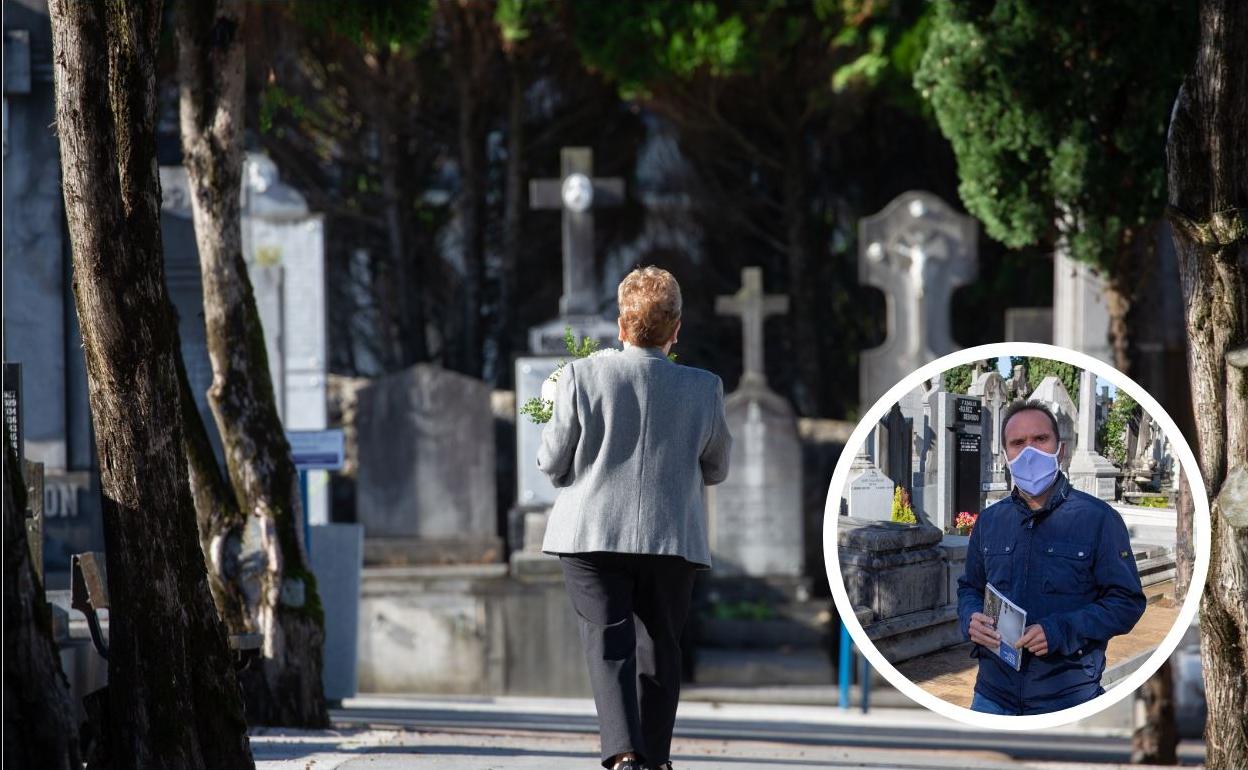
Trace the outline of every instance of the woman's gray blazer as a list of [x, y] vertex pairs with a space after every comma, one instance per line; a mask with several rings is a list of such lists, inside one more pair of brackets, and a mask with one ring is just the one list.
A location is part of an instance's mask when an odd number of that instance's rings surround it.
[[732, 438], [725, 422], [722, 379], [709, 372], [672, 363], [659, 348], [628, 347], [618, 354], [581, 359], [567, 364], [558, 378], [553, 416], [543, 430], [537, 465], [560, 490], [548, 520], [542, 550], [553, 554], [603, 551], [644, 554], [677, 555], [705, 569], [711, 564], [703, 489], [726, 479]]

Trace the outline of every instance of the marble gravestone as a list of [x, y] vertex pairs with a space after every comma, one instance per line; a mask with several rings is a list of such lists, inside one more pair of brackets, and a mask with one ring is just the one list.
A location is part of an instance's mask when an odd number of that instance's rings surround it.
[[428, 364], [418, 364], [408, 369], [379, 379], [359, 392], [357, 419], [359, 462], [357, 492], [357, 518], [364, 527], [366, 564], [406, 564], [498, 561], [502, 556], [501, 540], [497, 535], [494, 429], [489, 386], [478, 380]]
[[1059, 243], [1054, 255], [1054, 278], [1052, 318], [1053, 322], [1052, 344], [1083, 352], [1113, 365], [1113, 354], [1109, 341], [1109, 314], [1105, 291], [1105, 277], [1092, 267], [1069, 256], [1069, 245]]
[[959, 214], [937, 197], [926, 192], [907, 192], [897, 197], [877, 214], [859, 221], [859, 283], [883, 289], [888, 299], [887, 335], [883, 345], [862, 353], [860, 369], [860, 400], [866, 409], [892, 386], [924, 364], [956, 349], [950, 328], [950, 305], [954, 289], [972, 282], [977, 274], [977, 224], [975, 219]]
[[[530, 200], [533, 209], [559, 209], [562, 216], [563, 289], [557, 318], [529, 330], [529, 354], [516, 358], [514, 376], [517, 409], [540, 394], [541, 385], [561, 361], [570, 359], [563, 337], [569, 328], [578, 343], [586, 336], [597, 341], [601, 348], [618, 347], [618, 324], [603, 317], [595, 268], [594, 241], [594, 209], [619, 206], [625, 200], [623, 179], [593, 177], [593, 153], [589, 148], [564, 148], [561, 152], [561, 178], [530, 181]], [[513, 551], [539, 551], [546, 516], [557, 495], [557, 490], [537, 467], [536, 458], [543, 426], [516, 412], [516, 507], [508, 513], [508, 548]]]
[[846, 492], [843, 497], [847, 516], [857, 521], [890, 521], [893, 496], [896, 485], [895, 481], [884, 473], [870, 461], [864, 444], [858, 451], [851, 466], [846, 485]]
[[1075, 488], [1106, 501], [1113, 501], [1116, 496], [1116, 482], [1118, 470], [1111, 462], [1096, 451], [1096, 408], [1095, 375], [1091, 370], [1083, 369], [1080, 375], [1080, 400], [1078, 414], [1077, 443], [1069, 464], [1069, 475], [1071, 483]]
[[766, 316], [787, 312], [787, 297], [764, 295], [761, 268], [745, 268], [742, 272], [742, 287], [735, 295], [717, 297], [716, 312], [741, 317], [744, 348], [744, 371], [739, 387], [725, 398], [726, 419], [733, 439], [729, 477], [721, 484], [708, 488], [709, 533], [715, 570], [720, 574], [753, 576], [800, 576], [804, 570], [804, 543], [802, 505], [802, 457], [795, 416], [789, 403], [768, 388], [764, 371], [763, 326]]
[[1069, 473], [1070, 461], [1075, 450], [1077, 410], [1073, 401], [1060, 379], [1054, 375], [1049, 375], [1042, 380], [1030, 395], [1030, 399], [1042, 402], [1052, 410], [1058, 422], [1059, 430], [1059, 439], [1065, 446], [1061, 463], [1061, 470]]
[[905, 416], [899, 404], [894, 404], [875, 431], [884, 433], [881, 456], [884, 461], [881, 465], [883, 472], [898, 486], [910, 494], [912, 487], [913, 420]]

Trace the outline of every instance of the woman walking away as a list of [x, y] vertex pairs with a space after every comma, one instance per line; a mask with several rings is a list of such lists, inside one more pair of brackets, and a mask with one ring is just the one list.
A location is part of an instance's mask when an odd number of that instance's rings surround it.
[[543, 431], [538, 466], [560, 490], [547, 525], [542, 551], [560, 556], [568, 593], [577, 615], [600, 724], [602, 765], [613, 770], [671, 769], [669, 753], [681, 685], [680, 638], [690, 606], [695, 570], [711, 568], [702, 488], [726, 479], [731, 441], [724, 416], [722, 380], [712, 373], [672, 363], [667, 356], [681, 328], [681, 293], [675, 278], [665, 270], [649, 267], [631, 271], [618, 288], [620, 353], [580, 359], [565, 365], [558, 378], [553, 415]]

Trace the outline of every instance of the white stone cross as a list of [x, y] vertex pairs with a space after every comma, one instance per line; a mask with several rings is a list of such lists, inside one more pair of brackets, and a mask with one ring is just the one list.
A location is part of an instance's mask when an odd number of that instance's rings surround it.
[[722, 315], [732, 315], [741, 317], [744, 354], [744, 371], [740, 386], [751, 385], [766, 386], [763, 331], [764, 322], [767, 316], [787, 313], [789, 309], [789, 298], [784, 295], [765, 295], [763, 289], [762, 269], [758, 267], [742, 268], [742, 287], [733, 295], [720, 296], [716, 298], [716, 313]]

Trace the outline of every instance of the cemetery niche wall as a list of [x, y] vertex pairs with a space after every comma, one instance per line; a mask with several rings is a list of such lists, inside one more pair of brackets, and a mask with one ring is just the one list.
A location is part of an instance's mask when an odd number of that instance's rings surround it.
[[[1079, 371], [1080, 398], [1077, 405], [1058, 376], [1047, 376], [1030, 392], [1020, 364], [1009, 376], [980, 361], [964, 393], [947, 391], [944, 373], [904, 395], [870, 431], [851, 461], [845, 484], [826, 510], [836, 516], [837, 563], [846, 592], [868, 637], [891, 663], [899, 663], [967, 644], [957, 626], [957, 580], [964, 570], [969, 532], [958, 532], [957, 515], [964, 511], [975, 515], [1009, 494], [1012, 487], [1001, 432], [1001, 418], [1011, 402], [1036, 399], [1056, 412], [1060, 438], [1068, 448], [1063, 468], [1075, 487], [1106, 501], [1120, 514], [1130, 533], [1137, 569], [1148, 592], [1173, 595], [1177, 514], [1173, 502], [1175, 476], [1167, 442], [1152, 417], [1141, 410], [1119, 412], [1114, 439], [1121, 462], [1112, 462], [1099, 436], [1105, 433], [1116, 395], [1090, 371]], [[898, 506], [908, 491], [913, 521]]]

